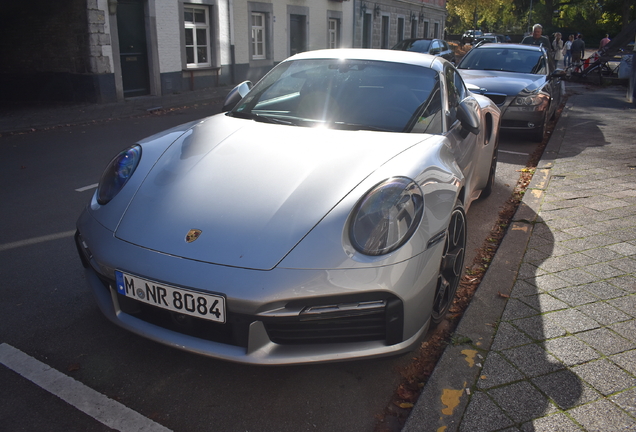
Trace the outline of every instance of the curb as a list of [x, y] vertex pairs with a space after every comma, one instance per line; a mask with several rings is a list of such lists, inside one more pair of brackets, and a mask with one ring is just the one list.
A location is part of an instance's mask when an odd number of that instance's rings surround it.
[[568, 102], [564, 108], [560, 119], [551, 136], [531, 181], [521, 202], [513, 217], [512, 222], [490, 266], [456, 329], [454, 334], [471, 341], [464, 345], [448, 345], [421, 393], [402, 430], [408, 432], [437, 430], [446, 432], [457, 431], [470, 400], [471, 390], [476, 384], [481, 372], [485, 356], [490, 348], [497, 330], [497, 324], [502, 315], [510, 293], [514, 285], [546, 190], [550, 181], [550, 171], [559, 152], [560, 147], [565, 135], [572, 103]]

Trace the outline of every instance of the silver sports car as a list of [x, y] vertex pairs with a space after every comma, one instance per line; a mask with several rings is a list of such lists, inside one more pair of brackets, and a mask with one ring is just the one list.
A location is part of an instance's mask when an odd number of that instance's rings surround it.
[[302, 53], [280, 63], [252, 88], [244, 82], [228, 95], [224, 113], [162, 132], [122, 151], [109, 163], [99, 182], [99, 187], [77, 222], [76, 242], [89, 284], [103, 313], [114, 323], [139, 335], [173, 347], [224, 360], [256, 364], [287, 364], [367, 358], [402, 353], [416, 346], [431, 322], [439, 321], [447, 313], [462, 273], [466, 234], [466, 211], [473, 200], [491, 193], [496, 167], [500, 110], [486, 97], [469, 93], [454, 66], [440, 57], [400, 51], [343, 49]]

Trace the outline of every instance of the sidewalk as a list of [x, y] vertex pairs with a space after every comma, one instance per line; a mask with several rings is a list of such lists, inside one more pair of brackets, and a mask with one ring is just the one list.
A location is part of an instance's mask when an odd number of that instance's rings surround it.
[[581, 86], [569, 100], [515, 217], [487, 273], [457, 329], [455, 340], [467, 340], [466, 344], [447, 347], [408, 418], [403, 432], [424, 431], [636, 431], [636, 108], [627, 102], [625, 87], [619, 86], [601, 88]]
[[230, 91], [232, 87], [224, 86], [162, 96], [145, 96], [127, 99], [125, 101], [105, 104], [62, 104], [58, 103], [50, 104], [17, 106], [8, 104], [0, 105], [0, 134], [24, 132], [58, 126], [84, 124], [108, 119], [130, 117], [145, 115], [153, 111], [171, 109], [205, 103], [221, 102]]

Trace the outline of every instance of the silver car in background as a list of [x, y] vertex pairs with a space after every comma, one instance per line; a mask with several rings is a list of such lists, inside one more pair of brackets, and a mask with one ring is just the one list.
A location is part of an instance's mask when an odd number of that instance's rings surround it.
[[469, 93], [454, 66], [440, 57], [400, 51], [343, 49], [301, 53], [280, 63], [252, 88], [248, 82], [237, 86], [227, 98], [223, 113], [178, 127], [146, 139], [120, 152], [105, 169], [96, 192], [77, 221], [76, 243], [89, 285], [104, 316], [123, 328], [166, 345], [223, 360], [255, 364], [289, 364], [376, 357], [401, 353], [416, 347], [431, 323], [442, 320], [452, 302], [462, 273], [466, 241], [466, 211], [473, 200], [491, 193], [497, 160], [499, 109], [487, 98]]
[[501, 129], [530, 132], [535, 140], [539, 142], [543, 140], [548, 122], [553, 118], [562, 100], [565, 88], [562, 80], [565, 76], [565, 71], [555, 68], [553, 60], [543, 47], [527, 45], [495, 43], [477, 46], [470, 50], [457, 66], [465, 82], [479, 88], [478, 92], [492, 99], [500, 109], [502, 114]]

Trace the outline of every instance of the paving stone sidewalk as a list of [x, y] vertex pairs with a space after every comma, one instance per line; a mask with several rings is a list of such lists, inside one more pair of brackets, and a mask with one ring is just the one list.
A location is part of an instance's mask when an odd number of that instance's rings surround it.
[[[408, 420], [403, 431], [636, 431], [636, 108], [626, 102], [624, 86], [600, 88], [580, 86], [570, 98], [509, 232], [471, 305], [457, 329], [457, 335], [470, 338], [471, 344], [448, 347]], [[515, 246], [521, 250], [521, 261], [499, 256], [502, 251]], [[519, 236], [515, 230], [529, 234]]]

